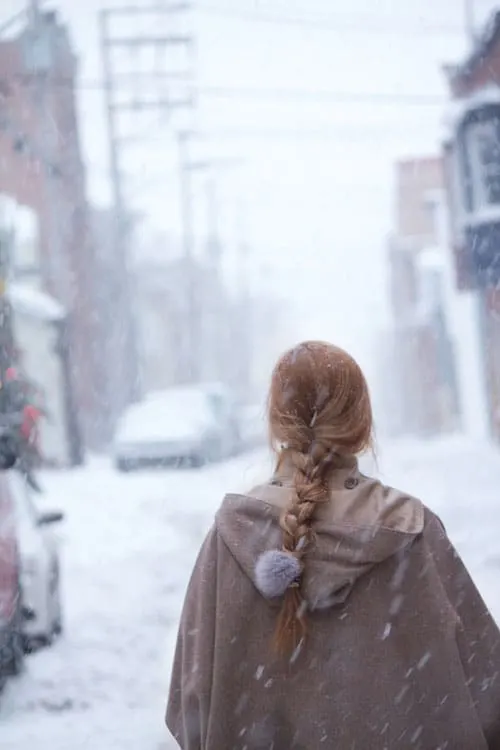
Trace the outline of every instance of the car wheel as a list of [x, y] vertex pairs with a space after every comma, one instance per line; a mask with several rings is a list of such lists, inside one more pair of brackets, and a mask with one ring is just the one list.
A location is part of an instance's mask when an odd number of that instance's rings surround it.
[[22, 624], [22, 612], [20, 586], [18, 592], [16, 610], [7, 638], [2, 650], [3, 652], [0, 658], [1, 664], [0, 671], [4, 671], [7, 676], [18, 676], [23, 670], [24, 664], [25, 648]]

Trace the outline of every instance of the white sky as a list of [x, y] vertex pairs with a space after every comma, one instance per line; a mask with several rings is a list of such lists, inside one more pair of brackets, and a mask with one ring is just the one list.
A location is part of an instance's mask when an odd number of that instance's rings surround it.
[[[444, 109], [439, 105], [410, 105], [399, 100], [389, 104], [305, 99], [288, 102], [239, 97], [227, 98], [201, 96], [198, 124], [209, 131], [231, 131], [231, 137], [209, 138], [200, 145], [195, 157], [225, 156], [243, 158], [243, 166], [222, 171], [218, 177], [221, 226], [229, 244], [229, 259], [234, 258], [235, 215], [240, 200], [245, 202], [245, 230], [252, 246], [252, 268], [295, 296], [301, 314], [296, 336], [327, 337], [356, 350], [363, 359], [374, 330], [383, 324], [385, 300], [384, 281], [385, 237], [392, 223], [392, 164], [397, 157], [433, 153], [439, 149], [439, 131]], [[441, 64], [460, 59], [466, 48], [464, 0], [387, 0], [378, 4], [365, 0], [198, 0], [191, 26], [198, 45], [198, 80], [201, 87], [313, 89], [352, 93], [447, 96]], [[130, 125], [143, 138], [140, 146], [127, 151], [123, 162], [131, 205], [146, 214], [146, 226], [171, 233], [179, 232], [177, 163], [173, 132], [183, 121], [178, 113], [163, 120], [137, 116]], [[100, 203], [109, 199], [106, 135], [102, 91], [93, 88], [102, 78], [99, 59], [97, 10], [125, 4], [118, 0], [61, 0], [45, 5], [59, 8], [69, 27], [81, 58], [80, 106], [91, 197]], [[307, 19], [310, 24], [284, 24], [229, 17], [213, 12], [216, 8], [257, 15]], [[492, 0], [474, 0], [476, 22], [483, 22], [495, 4]], [[17, 0], [1, 0], [3, 18], [23, 5]], [[203, 176], [195, 177], [197, 206], [203, 206]], [[234, 131], [260, 131], [260, 137], [234, 137]]]

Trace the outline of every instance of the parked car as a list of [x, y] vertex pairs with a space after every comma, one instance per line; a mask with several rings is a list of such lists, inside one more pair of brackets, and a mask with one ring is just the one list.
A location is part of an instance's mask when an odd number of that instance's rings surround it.
[[146, 466], [160, 466], [178, 463], [199, 466], [218, 457], [221, 432], [216, 420], [207, 395], [198, 389], [186, 387], [171, 389], [150, 395], [143, 401], [128, 408], [120, 422], [115, 436], [114, 449], [115, 464], [120, 471], [129, 471]]
[[23, 651], [21, 593], [21, 578], [20, 555], [18, 540], [15, 503], [10, 484], [10, 472], [0, 471], [0, 687], [2, 687], [7, 676], [18, 674], [22, 669], [24, 655]]
[[128, 471], [147, 466], [159, 466], [179, 463], [197, 466], [226, 457], [234, 450], [236, 438], [235, 428], [221, 392], [213, 385], [200, 385], [175, 388], [151, 394], [143, 401], [130, 407], [125, 413], [117, 429], [113, 448], [115, 464], [119, 471]]
[[25, 645], [48, 645], [62, 632], [63, 626], [59, 545], [59, 541], [54, 531], [54, 526], [64, 518], [60, 511], [39, 511], [31, 487], [23, 476], [15, 470], [8, 474], [7, 479], [15, 507], [18, 540], [22, 625], [22, 633]]
[[238, 453], [243, 449], [242, 430], [242, 421], [241, 408], [238, 400], [232, 389], [221, 383], [209, 383], [198, 386], [207, 393], [214, 416], [220, 427], [223, 434], [223, 440], [221, 450], [222, 457], [228, 457]]

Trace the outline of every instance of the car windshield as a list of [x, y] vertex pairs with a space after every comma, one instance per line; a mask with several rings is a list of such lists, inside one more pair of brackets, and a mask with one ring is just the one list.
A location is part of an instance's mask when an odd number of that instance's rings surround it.
[[209, 401], [206, 395], [200, 391], [194, 390], [173, 389], [171, 392], [155, 393], [144, 401], [130, 408], [122, 423], [120, 433], [121, 437], [165, 437], [186, 431], [200, 429], [211, 422], [212, 416]]

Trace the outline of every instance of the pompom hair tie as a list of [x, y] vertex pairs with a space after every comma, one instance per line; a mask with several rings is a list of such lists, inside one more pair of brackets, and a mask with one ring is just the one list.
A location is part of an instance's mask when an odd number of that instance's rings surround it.
[[267, 598], [272, 599], [282, 597], [289, 588], [296, 584], [302, 573], [302, 564], [292, 553], [281, 550], [269, 550], [260, 555], [257, 561], [255, 570], [256, 578], [256, 584], [261, 593]]

